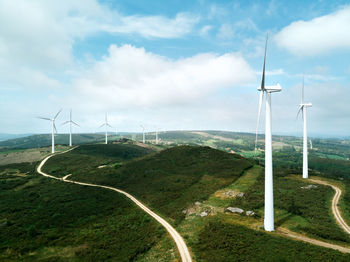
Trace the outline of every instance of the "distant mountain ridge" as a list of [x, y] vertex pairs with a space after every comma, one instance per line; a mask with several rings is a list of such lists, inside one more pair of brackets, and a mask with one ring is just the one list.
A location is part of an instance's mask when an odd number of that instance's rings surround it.
[[5, 141], [10, 139], [14, 139], [18, 138], [25, 137], [33, 135], [34, 134], [14, 134], [4, 133], [0, 133], [0, 141]]
[[[51, 134], [39, 134], [37, 135], [31, 135], [23, 137], [15, 138], [0, 142], [0, 150], [13, 149], [23, 149], [43, 147], [51, 145]], [[102, 141], [104, 139], [104, 135], [100, 134], [73, 134], [73, 144], [77, 144], [94, 143]], [[69, 134], [56, 134], [55, 137], [55, 144], [68, 144], [69, 138]]]

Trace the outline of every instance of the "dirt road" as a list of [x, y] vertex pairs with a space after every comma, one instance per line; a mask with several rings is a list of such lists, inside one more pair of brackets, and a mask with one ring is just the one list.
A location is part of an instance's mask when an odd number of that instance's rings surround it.
[[288, 229], [279, 227], [279, 228], [275, 231], [281, 235], [291, 238], [301, 241], [309, 243], [315, 245], [319, 246], [333, 249], [345, 253], [350, 253], [350, 248], [345, 247], [329, 243], [315, 239], [307, 237], [307, 236], [296, 233], [289, 230]]
[[[284, 236], [292, 238], [309, 243], [320, 246], [337, 250], [344, 253], [350, 253], [350, 248], [337, 245], [329, 243], [308, 237], [304, 235], [293, 232], [285, 228], [280, 227], [277, 229], [277, 233]], [[335, 190], [335, 194], [332, 200], [332, 211], [337, 222], [344, 230], [346, 232], [350, 234], [350, 228], [344, 220], [341, 215], [340, 211], [338, 207], [338, 203], [342, 192], [340, 188], [326, 181], [313, 178], [314, 179], [309, 179], [309, 181], [315, 183], [330, 186]]]
[[324, 185], [331, 186], [335, 191], [336, 192], [332, 200], [332, 211], [335, 217], [337, 222], [343, 229], [343, 230], [349, 234], [350, 234], [350, 228], [344, 220], [341, 215], [338, 205], [339, 200], [342, 193], [341, 189], [333, 184], [330, 183], [326, 181], [315, 179], [310, 179], [310, 181], [316, 183]]
[[[48, 159], [55, 155], [51, 155], [42, 160], [37, 169], [37, 172], [43, 176], [58, 180], [69, 183], [78, 184], [78, 185], [94, 187], [98, 187], [115, 191], [124, 195], [131, 200], [144, 211], [154, 218], [158, 222], [166, 229], [174, 240], [177, 246], [182, 262], [192, 262], [191, 256], [187, 246], [183, 239], [177, 231], [166, 221], [147, 207], [133, 196], [126, 192], [116, 188], [112, 187], [94, 184], [79, 182], [71, 180], [68, 180], [68, 175], [63, 178], [59, 178], [45, 173], [41, 170]], [[67, 153], [75, 148], [69, 150], [58, 154]]]

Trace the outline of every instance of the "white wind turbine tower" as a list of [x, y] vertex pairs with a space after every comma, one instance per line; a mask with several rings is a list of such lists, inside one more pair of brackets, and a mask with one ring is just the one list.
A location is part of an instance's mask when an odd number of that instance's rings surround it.
[[75, 126], [79, 126], [78, 124], [73, 121], [72, 120], [72, 110], [70, 110], [70, 117], [69, 121], [64, 122], [62, 125], [64, 125], [68, 123], [70, 124], [70, 128], [69, 141], [69, 145], [71, 148], [72, 144], [72, 124], [77, 125]]
[[140, 126], [142, 129], [143, 140], [142, 140], [144, 144], [145, 142], [145, 129], [143, 125], [140, 125]]
[[100, 127], [100, 128], [104, 126], [105, 126], [105, 144], [108, 144], [108, 135], [107, 128], [110, 127], [112, 128], [112, 126], [108, 123], [107, 118], [107, 112], [105, 115], [105, 121]]
[[157, 145], [159, 141], [158, 140], [158, 129], [156, 129], [156, 143]]
[[155, 143], [158, 144], [159, 142], [158, 136], [159, 132], [159, 127], [158, 129], [156, 125], [155, 128]]
[[273, 183], [273, 176], [272, 153], [272, 145], [271, 122], [271, 93], [278, 92], [282, 90], [281, 86], [278, 84], [275, 86], [265, 86], [265, 66], [266, 60], [267, 42], [268, 38], [266, 38], [264, 60], [262, 78], [261, 87], [257, 88], [260, 92], [259, 103], [258, 116], [256, 132], [255, 151], [257, 147], [258, 128], [260, 120], [261, 110], [264, 94], [266, 94], [265, 117], [265, 199], [264, 222], [264, 229], [267, 231], [274, 231], [274, 216]]
[[303, 75], [302, 94], [301, 99], [301, 103], [299, 106], [297, 117], [299, 114], [301, 110], [303, 114], [303, 159], [303, 178], [306, 179], [308, 178], [308, 152], [307, 133], [307, 109], [308, 107], [312, 107], [312, 104], [310, 103], [305, 103], [304, 100], [304, 77]]
[[63, 110], [61, 109], [60, 109], [57, 114], [56, 114], [54, 118], [50, 119], [52, 118], [37, 117], [40, 119], [51, 121], [52, 127], [52, 154], [56, 153], [55, 152], [55, 148], [54, 135], [55, 131], [57, 134], [57, 130], [55, 125], [55, 121], [57, 117], [60, 113]]

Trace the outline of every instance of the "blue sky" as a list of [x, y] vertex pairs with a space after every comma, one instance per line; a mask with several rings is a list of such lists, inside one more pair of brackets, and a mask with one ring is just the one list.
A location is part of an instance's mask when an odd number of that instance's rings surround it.
[[[295, 121], [300, 95], [302, 74], [305, 73], [306, 99], [314, 104], [309, 111], [309, 129], [311, 135], [336, 136], [350, 136], [349, 108], [350, 94], [350, 6], [347, 1], [148, 1], [78, 0], [73, 1], [17, 0], [0, 0], [0, 106], [3, 113], [0, 119], [1, 133], [43, 133], [51, 131], [49, 124], [34, 117], [54, 115], [60, 108], [64, 108], [58, 119], [58, 123], [66, 121], [72, 107], [74, 119], [82, 126], [75, 132], [95, 132], [103, 121], [104, 113], [108, 112], [110, 123], [121, 131], [140, 131], [139, 125], [143, 124], [149, 132], [157, 128], [163, 130], [186, 129], [210, 129], [255, 132], [257, 114], [258, 94], [256, 89], [260, 84], [265, 36], [269, 34], [266, 84], [280, 83], [284, 89], [281, 93], [273, 95], [273, 132], [277, 134], [301, 134], [301, 119]], [[67, 127], [58, 126], [59, 132], [68, 132]]]

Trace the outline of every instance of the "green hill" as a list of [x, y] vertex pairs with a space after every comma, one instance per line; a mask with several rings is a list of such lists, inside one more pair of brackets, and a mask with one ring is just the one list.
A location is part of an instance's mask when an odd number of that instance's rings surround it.
[[[306, 244], [272, 235], [250, 229], [249, 223], [262, 225], [263, 195], [263, 175], [261, 167], [252, 169], [254, 162], [235, 154], [230, 154], [207, 147], [187, 146], [180, 146], [167, 149], [157, 153], [153, 152], [137, 159], [126, 161], [117, 153], [104, 163], [105, 156], [94, 163], [90, 157], [96, 153], [89, 152], [87, 145], [64, 155], [59, 155], [49, 160], [46, 167], [46, 171], [61, 176], [72, 174], [71, 179], [81, 181], [114, 186], [123, 189], [133, 195], [174, 224], [187, 241], [194, 253], [194, 257], [199, 261], [255, 261], [261, 256], [269, 255], [278, 258], [283, 261], [294, 261], [307, 258], [311, 261], [318, 261], [322, 259], [332, 259], [345, 262], [349, 257], [336, 251]], [[320, 186], [316, 189], [306, 191], [300, 188], [308, 184], [291, 179], [285, 176], [290, 170], [280, 170], [276, 175], [275, 184], [278, 188], [276, 192], [276, 226], [282, 225], [299, 232], [303, 232], [317, 238], [331, 239], [336, 242], [349, 242], [349, 237], [340, 230], [329, 212], [329, 202], [332, 195], [332, 190], [326, 187]], [[243, 215], [228, 214], [222, 211], [228, 206], [237, 206], [247, 210], [252, 210], [256, 211], [256, 216], [250, 218]], [[226, 192], [224, 189], [242, 189], [245, 194], [243, 198], [223, 199], [217, 196], [218, 192]], [[271, 249], [267, 244], [256, 254], [250, 253], [253, 247], [261, 246], [261, 243], [271, 243]], [[241, 237], [236, 238], [244, 233], [247, 245], [241, 246]], [[202, 218], [199, 214], [203, 211], [208, 211], [210, 215]], [[96, 145], [100, 151], [107, 150], [104, 145]], [[250, 175], [250, 170], [256, 170], [254, 175]], [[229, 247], [225, 247], [225, 243], [230, 243]], [[116, 152], [119, 145], [114, 145]], [[218, 235], [216, 228], [221, 228]], [[221, 254], [214, 259], [216, 253]], [[309, 249], [303, 249], [306, 245]], [[162, 240], [159, 245], [163, 245]]]
[[24, 164], [9, 165], [0, 167], [0, 261], [120, 261], [133, 261], [148, 250], [162, 238], [166, 237], [165, 230], [150, 217], [121, 195], [111, 191], [94, 188], [89, 188], [50, 179], [40, 176], [34, 171], [35, 164], [24, 163]]
[[[263, 217], [263, 168], [254, 161], [208, 147], [190, 146], [177, 146], [158, 152], [148, 145], [139, 145], [127, 143], [83, 145], [65, 154], [57, 155], [47, 161], [44, 171], [58, 177], [73, 174], [69, 179], [113, 186], [124, 190], [133, 195], [174, 225], [191, 248], [195, 261], [270, 261], [272, 257], [277, 261], [347, 261], [349, 256], [336, 251], [283, 238], [276, 233], [267, 234], [260, 229]], [[1, 206], [0, 229], [0, 259], [14, 261], [22, 257], [26, 261], [35, 261], [39, 258], [45, 261], [118, 261], [176, 261], [174, 245], [160, 227], [123, 197], [115, 193], [68, 184], [43, 178], [33, 172], [34, 165], [25, 164], [2, 166], [0, 202]], [[276, 225], [314, 237], [345, 245], [350, 242], [348, 236], [339, 229], [329, 211], [330, 198], [334, 194], [330, 188], [322, 186], [309, 190], [301, 189], [309, 184], [289, 175], [295, 170], [278, 166], [275, 173]], [[228, 213], [223, 210], [229, 205], [255, 211], [255, 216]], [[231, 197], [228, 193], [244, 192], [243, 198]], [[199, 214], [208, 212], [204, 217]]]
[[[101, 169], [96, 168], [97, 163], [91, 165], [89, 160], [89, 155], [74, 150], [64, 155], [59, 155], [54, 158], [50, 159], [45, 167], [45, 171], [63, 176], [67, 174], [72, 174], [72, 179], [89, 182], [114, 186], [123, 189], [137, 197], [151, 207], [159, 211], [166, 217], [174, 219], [177, 223], [184, 218], [183, 210], [186, 209], [189, 204], [206, 199], [208, 196], [220, 188], [232, 183], [248, 168], [252, 166], [251, 161], [234, 154], [228, 154], [224, 152], [207, 147], [180, 146], [164, 150], [160, 152], [149, 155], [141, 159], [121, 164], [117, 158], [117, 162]], [[82, 168], [81, 162], [88, 163]], [[106, 145], [98, 145], [102, 149]], [[98, 164], [105, 164], [103, 161]]]

